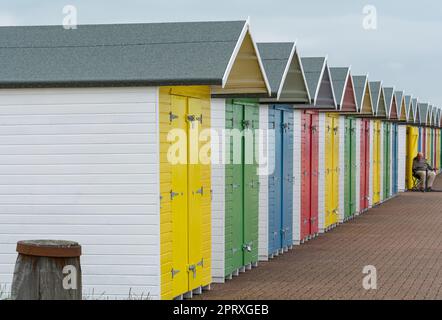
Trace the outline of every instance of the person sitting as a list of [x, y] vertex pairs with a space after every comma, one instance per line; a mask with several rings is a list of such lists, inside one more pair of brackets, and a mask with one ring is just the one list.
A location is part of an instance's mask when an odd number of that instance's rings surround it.
[[413, 160], [413, 165], [412, 169], [415, 176], [419, 177], [420, 181], [418, 186], [421, 191], [432, 191], [432, 188], [436, 175], [435, 169], [430, 166], [427, 162], [422, 152], [419, 152]]

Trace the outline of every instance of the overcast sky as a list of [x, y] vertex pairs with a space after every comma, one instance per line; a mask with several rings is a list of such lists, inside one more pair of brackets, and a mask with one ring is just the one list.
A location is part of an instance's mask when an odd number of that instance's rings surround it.
[[[435, 0], [403, 1], [395, 0], [386, 1], [374, 0], [367, 1], [353, 0], [224, 0], [220, 1], [206, 0], [76, 0], [71, 1], [57, 0], [0, 0], [0, 25], [32, 25], [61, 24], [63, 20], [62, 8], [69, 3], [78, 7], [78, 24], [101, 23], [124, 23], [178, 21], [234, 20], [251, 18], [253, 36], [258, 41], [289, 41], [298, 40], [298, 48], [301, 55], [310, 56], [328, 55], [331, 66], [352, 66], [353, 74], [369, 73], [371, 80], [383, 80], [385, 86], [394, 86], [442, 108], [442, 92], [439, 78], [442, 73], [441, 59], [442, 53], [442, 2]], [[364, 10], [365, 5], [373, 5], [377, 11], [377, 30], [367, 30], [363, 28]]]

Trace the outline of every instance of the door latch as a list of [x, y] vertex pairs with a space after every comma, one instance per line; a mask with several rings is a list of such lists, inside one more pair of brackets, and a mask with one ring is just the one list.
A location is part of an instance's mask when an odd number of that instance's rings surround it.
[[196, 269], [196, 265], [191, 265], [188, 267], [188, 271], [193, 273], [193, 277], [194, 279], [196, 278], [196, 274], [197, 270]]
[[242, 124], [243, 128], [247, 129], [248, 128], [250, 127], [250, 120], [242, 120]]
[[244, 250], [248, 252], [251, 252], [252, 250], [252, 245], [250, 244], [243, 244], [243, 248], [242, 246], [243, 250]]
[[204, 267], [204, 260], [202, 257], [201, 261], [196, 264], [196, 266]]

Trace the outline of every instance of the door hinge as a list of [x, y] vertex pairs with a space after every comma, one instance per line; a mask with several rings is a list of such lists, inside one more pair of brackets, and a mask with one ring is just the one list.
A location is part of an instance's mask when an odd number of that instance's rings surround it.
[[180, 117], [179, 116], [174, 114], [171, 112], [169, 112], [169, 118], [170, 122], [171, 122], [176, 119]]
[[204, 190], [202, 185], [201, 188], [195, 191], [194, 194], [198, 194], [203, 195], [204, 194]]
[[179, 273], [181, 271], [179, 270], [175, 270], [173, 267], [171, 270], [172, 280], [175, 276], [175, 275]]
[[175, 199], [173, 198], [179, 195], [179, 193], [175, 192], [174, 193], [172, 189], [170, 192], [170, 196], [171, 200]]

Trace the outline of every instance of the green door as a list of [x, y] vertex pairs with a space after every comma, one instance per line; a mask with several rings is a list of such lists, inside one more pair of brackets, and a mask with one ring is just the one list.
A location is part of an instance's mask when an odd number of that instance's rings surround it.
[[390, 176], [391, 172], [390, 167], [391, 163], [391, 150], [390, 127], [390, 123], [385, 123], [383, 124], [384, 128], [384, 162], [383, 166], [384, 166], [383, 192], [384, 196], [383, 195], [383, 200], [388, 199], [390, 196]]
[[226, 104], [226, 129], [233, 129], [228, 142], [227, 155], [228, 162], [225, 167], [225, 276], [229, 276], [235, 271], [247, 264], [258, 261], [258, 185], [257, 166], [254, 154], [254, 129], [258, 129], [259, 121], [259, 111], [257, 102], [246, 100], [228, 100]]
[[345, 163], [345, 176], [344, 180], [345, 182], [344, 186], [345, 190], [344, 194], [345, 210], [344, 214], [346, 219], [353, 216], [356, 210], [356, 135], [355, 120], [352, 118], [346, 118], [345, 123], [345, 157], [344, 155]]
[[[259, 182], [257, 172], [258, 167], [255, 158], [255, 144], [253, 140], [247, 147], [247, 151], [245, 154], [250, 154], [250, 157], [246, 157], [245, 161], [244, 170], [244, 233], [243, 246], [244, 258], [243, 265], [245, 265], [258, 261], [258, 206]], [[244, 115], [245, 114], [246, 127], [244, 127], [245, 135], [252, 134], [259, 128], [259, 111], [257, 105], [245, 105]]]

